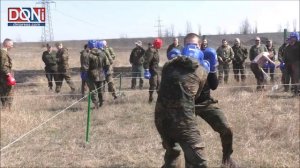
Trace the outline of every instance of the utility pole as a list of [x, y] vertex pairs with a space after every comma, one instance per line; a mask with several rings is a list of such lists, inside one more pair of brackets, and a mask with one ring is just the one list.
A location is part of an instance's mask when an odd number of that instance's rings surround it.
[[162, 19], [161, 21], [160, 17], [158, 17], [157, 23], [158, 24], [153, 27], [157, 27], [157, 29], [158, 37], [162, 37], [162, 27], [164, 26], [161, 25]]
[[40, 0], [35, 4], [40, 4], [45, 8], [46, 14], [46, 19], [45, 17], [46, 21], [44, 22], [46, 22], [44, 27], [42, 27], [42, 30], [41, 41], [47, 43], [45, 42], [50, 42], [54, 40], [53, 28], [52, 25], [51, 8], [51, 3], [56, 3], [52, 0]]

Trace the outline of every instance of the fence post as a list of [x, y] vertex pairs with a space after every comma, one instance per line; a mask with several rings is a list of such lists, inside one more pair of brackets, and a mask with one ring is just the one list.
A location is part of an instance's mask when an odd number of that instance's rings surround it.
[[87, 120], [86, 135], [86, 143], [90, 142], [89, 141], [89, 134], [90, 124], [90, 120], [91, 106], [91, 94], [89, 91], [88, 98], [88, 111], [86, 112], [88, 112], [87, 116]]
[[121, 91], [122, 81], [122, 73], [121, 71], [119, 78], [119, 93]]

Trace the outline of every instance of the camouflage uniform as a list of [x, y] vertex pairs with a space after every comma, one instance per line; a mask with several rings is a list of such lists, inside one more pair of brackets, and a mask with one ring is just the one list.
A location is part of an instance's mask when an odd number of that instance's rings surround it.
[[249, 54], [250, 61], [253, 61], [256, 56], [263, 52], [267, 52], [268, 51], [266, 47], [265, 46], [261, 44], [262, 45], [256, 46], [258, 45], [253, 45], [250, 49], [250, 56]]
[[202, 91], [200, 95], [195, 101], [196, 106], [195, 109], [195, 113], [207, 122], [213, 129], [215, 131], [219, 133], [221, 140], [223, 152], [223, 158], [222, 162], [225, 163], [225, 162], [230, 160], [230, 155], [231, 155], [233, 151], [232, 147], [233, 135], [232, 131], [228, 124], [227, 120], [223, 112], [215, 105], [218, 101], [213, 99], [210, 94], [210, 90], [212, 89], [216, 89], [218, 85], [218, 81], [217, 77], [215, 73], [209, 73], [207, 80]]
[[234, 56], [232, 61], [233, 67], [234, 77], [237, 82], [239, 82], [240, 78], [239, 77], [239, 72], [241, 75], [241, 80], [244, 82], [246, 78], [245, 73], [245, 67], [244, 63], [248, 56], [248, 51], [246, 47], [242, 46], [235, 45], [232, 47], [233, 53], [234, 51]]
[[130, 55], [130, 57], [129, 61], [132, 66], [132, 78], [133, 76], [131, 83], [131, 88], [134, 89], [135, 89], [136, 85], [136, 78], [138, 78], [140, 79], [139, 84], [139, 88], [142, 89], [143, 87], [143, 73], [144, 69], [143, 68], [144, 58], [145, 50], [140, 46], [136, 46], [132, 51]]
[[108, 85], [108, 91], [112, 93], [112, 95], [115, 99], [117, 98], [116, 91], [113, 80], [113, 62], [115, 58], [115, 54], [112, 48], [110, 47], [105, 47], [103, 51], [105, 52], [107, 65], [109, 65], [107, 70], [105, 78], [106, 78], [106, 81]]
[[59, 93], [61, 89], [63, 81], [64, 78], [73, 92], [74, 90], [75, 92], [75, 86], [71, 78], [68, 61], [69, 58], [68, 49], [64, 48], [58, 50], [56, 55], [58, 67], [57, 81], [56, 88], [56, 92]]
[[288, 45], [285, 50], [285, 55], [284, 59], [285, 65], [287, 69], [287, 74], [291, 76], [291, 82], [293, 85], [292, 89], [295, 95], [299, 93], [300, 86], [299, 86], [300, 68], [300, 56], [299, 58], [300, 52], [300, 42], [297, 42], [293, 45]]
[[[80, 69], [81, 73], [86, 73], [88, 71], [89, 63], [89, 50], [85, 49], [86, 50], [82, 50], [80, 53], [80, 59], [81, 67]], [[82, 79], [81, 90], [82, 96], [84, 96], [86, 88], [87, 85], [85, 80]]]
[[7, 80], [7, 75], [8, 73], [12, 73], [12, 61], [7, 51], [3, 49], [1, 49], [0, 62], [0, 98], [2, 103], [2, 107], [5, 108], [9, 107], [8, 108], [10, 109], [12, 104], [13, 98], [13, 86], [9, 86], [6, 84]]
[[149, 69], [151, 76], [151, 77], [149, 80], [149, 86], [150, 84], [149, 91], [149, 102], [152, 102], [153, 100], [153, 92], [156, 90], [158, 90], [160, 82], [158, 71], [159, 71], [159, 51], [152, 46], [146, 50], [145, 55], [144, 69]]
[[[289, 89], [289, 85], [291, 78], [291, 76], [287, 73], [287, 69], [285, 66], [282, 70], [281, 68], [282, 75], [281, 79], [281, 83], [284, 84], [284, 90], [286, 93]], [[285, 52], [285, 50], [288, 45], [289, 44], [286, 43], [282, 44], [278, 50], [278, 59], [280, 62], [284, 62]]]
[[57, 65], [56, 52], [52, 51], [50, 54], [48, 51], [44, 51], [42, 57], [43, 62], [45, 63], [45, 67], [46, 77], [48, 81], [48, 86], [51, 91], [53, 86], [52, 80], [54, 79], [55, 84], [57, 81], [57, 69], [58, 71]]
[[174, 167], [178, 164], [181, 148], [184, 152], [186, 167], [206, 167], [206, 160], [204, 157], [204, 144], [202, 141], [197, 125], [194, 109], [194, 100], [199, 96], [207, 77], [207, 74], [203, 67], [199, 66], [198, 62], [192, 61], [191, 59], [184, 57], [178, 57], [164, 64], [162, 72], [162, 79], [158, 94], [155, 110], [155, 125], [162, 139], [163, 148], [166, 150], [164, 158], [164, 164], [163, 168], [167, 168]]
[[[271, 82], [274, 82], [274, 77], [275, 65], [272, 64], [268, 62], [268, 64], [267, 62], [263, 68], [263, 69], [267, 74], [268, 72], [269, 71], [271, 79]], [[273, 61], [275, 61], [275, 57], [276, 53], [275, 49], [273, 45], [271, 46], [267, 46], [266, 44], [266, 47], [268, 51], [268, 52], [272, 52], [273, 53], [273, 57], [271, 58], [269, 58]]]
[[88, 62], [89, 60], [88, 69], [88, 77], [87, 82], [90, 92], [92, 92], [91, 94], [91, 98], [95, 106], [95, 108], [101, 107], [103, 103], [104, 99], [103, 94], [104, 88], [105, 76], [104, 71], [107, 70], [108, 67], [106, 63], [107, 63], [105, 53], [101, 50], [96, 49], [92, 49], [88, 55]]
[[222, 44], [217, 50], [217, 54], [219, 63], [218, 68], [218, 78], [220, 83], [223, 82], [223, 72], [224, 74], [224, 82], [226, 83], [228, 82], [229, 66], [229, 65], [232, 60], [234, 56], [234, 53], [231, 47], [228, 44], [225, 48]]

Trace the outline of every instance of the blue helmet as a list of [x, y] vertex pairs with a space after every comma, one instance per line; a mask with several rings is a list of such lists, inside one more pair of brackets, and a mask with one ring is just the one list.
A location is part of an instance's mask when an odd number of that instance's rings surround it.
[[203, 60], [204, 56], [204, 55], [202, 51], [200, 50], [196, 44], [187, 44], [189, 45], [185, 45], [185, 47], [183, 49], [181, 53], [182, 53], [182, 55], [190, 58], [195, 59], [199, 62], [200, 65]]
[[100, 49], [101, 49], [105, 48], [105, 44], [104, 40], [97, 40], [96, 45], [97, 48]]
[[172, 49], [172, 50], [167, 53], [167, 57], [169, 61], [170, 60], [176, 57], [177, 56], [181, 55], [181, 51], [179, 49], [175, 48]]
[[96, 48], [96, 40], [88, 40], [88, 48], [92, 49], [95, 48]]
[[294, 38], [296, 38], [297, 41], [300, 41], [299, 33], [297, 32], [291, 32], [289, 36], [289, 39]]

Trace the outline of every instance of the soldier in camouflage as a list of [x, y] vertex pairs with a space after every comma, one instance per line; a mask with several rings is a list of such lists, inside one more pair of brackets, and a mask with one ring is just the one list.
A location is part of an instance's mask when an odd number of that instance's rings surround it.
[[142, 89], [143, 87], [143, 70], [144, 72], [143, 66], [145, 51], [142, 46], [142, 42], [140, 41], [135, 42], [136, 46], [132, 51], [130, 55], [129, 61], [132, 66], [132, 76], [131, 85], [131, 89], [135, 89], [136, 87], [136, 81], [138, 77], [139, 79], [139, 89]]
[[2, 105], [3, 110], [11, 110], [11, 107], [13, 99], [13, 86], [8, 85], [7, 82], [8, 77], [13, 75], [12, 68], [12, 60], [8, 52], [12, 47], [13, 49], [13, 41], [10, 39], [5, 39], [3, 42], [3, 48], [1, 48], [0, 63], [0, 97]]
[[288, 92], [289, 90], [289, 84], [291, 80], [291, 76], [287, 73], [287, 68], [285, 66], [284, 60], [285, 54], [285, 50], [288, 45], [289, 45], [289, 42], [288, 37], [285, 42], [279, 47], [278, 52], [278, 59], [280, 62], [280, 66], [281, 64], [280, 69], [282, 73], [281, 82], [283, 85], [284, 83], [284, 92]]
[[103, 39], [104, 46], [103, 51], [105, 52], [106, 58], [108, 61], [106, 62], [109, 62], [108, 70], [106, 72], [106, 81], [108, 85], [108, 91], [112, 93], [112, 96], [115, 98], [113, 99], [117, 99], [116, 89], [115, 88], [113, 80], [113, 63], [116, 56], [116, 55], [113, 50], [112, 47], [110, 47], [108, 46], [106, 41], [104, 40]]
[[[269, 71], [270, 75], [271, 79], [270, 79], [273, 84], [274, 82], [274, 75], [275, 67], [272, 63], [268, 62], [264, 65], [263, 69], [267, 74]], [[273, 52], [271, 53], [275, 56], [271, 58], [272, 61], [276, 61], [275, 60], [276, 51], [274, 46], [272, 40], [268, 39], [267, 39], [266, 43], [267, 41], [266, 47], [268, 52]]]
[[92, 40], [88, 41], [88, 47], [90, 50], [89, 54], [88, 52], [88, 56], [87, 73], [87, 82], [91, 95], [92, 102], [94, 103], [94, 108], [98, 108], [102, 106], [104, 101], [104, 95], [103, 97], [105, 79], [105, 75], [104, 71], [106, 71], [107, 70], [109, 65], [107, 65], [107, 56], [106, 56], [104, 51], [96, 48], [96, 42], [95, 40]]
[[223, 38], [222, 42], [222, 46], [220, 46], [217, 50], [217, 54], [219, 63], [218, 70], [218, 79], [221, 84], [223, 81], [223, 77], [224, 75], [224, 80], [225, 84], [227, 84], [229, 75], [229, 68], [230, 64], [234, 57], [234, 53], [232, 49], [228, 44], [225, 38], [224, 40]]
[[76, 91], [75, 90], [75, 86], [71, 78], [69, 67], [69, 63], [68, 62], [69, 58], [68, 49], [63, 47], [63, 45], [61, 42], [57, 42], [59, 43], [56, 43], [57, 50], [58, 50], [56, 55], [58, 68], [57, 81], [56, 88], [55, 90], [58, 94], [61, 90], [62, 85], [63, 83], [64, 78], [71, 89], [72, 92]]
[[217, 58], [215, 50], [211, 48], [207, 48], [204, 52], [204, 59], [210, 62], [210, 71], [207, 77], [207, 79], [199, 97], [195, 99], [195, 114], [205, 120], [213, 129], [215, 131], [219, 133], [221, 140], [223, 156], [222, 159], [222, 166], [227, 167], [233, 168], [237, 166], [231, 157], [231, 155], [233, 152], [232, 144], [233, 142], [233, 134], [231, 129], [228, 123], [225, 115], [223, 111], [219, 108], [217, 106], [218, 101], [211, 97], [210, 90], [214, 90], [218, 88], [219, 81], [216, 74], [215, 68], [217, 64]]
[[255, 40], [255, 45], [254, 45], [251, 47], [249, 52], [251, 53], [249, 55], [250, 61], [253, 61], [256, 56], [263, 52], [267, 52], [268, 51], [266, 47], [264, 46], [266, 45], [261, 44], [261, 41], [259, 37], [256, 37]]
[[159, 75], [159, 64], [160, 58], [158, 49], [162, 46], [154, 45], [154, 41], [153, 44], [149, 46], [145, 53], [145, 61], [143, 65], [145, 70], [149, 69], [151, 76], [149, 80], [149, 86], [150, 84], [149, 91], [149, 97], [148, 101], [150, 104], [153, 100], [153, 93], [158, 90], [160, 82]]
[[[202, 141], [199, 130], [198, 130], [196, 118], [194, 110], [194, 101], [199, 95], [204, 85], [207, 76], [207, 72], [196, 60], [182, 56], [177, 56], [165, 64], [162, 70], [162, 77], [155, 109], [155, 125], [162, 139], [163, 148], [166, 150], [164, 158], [164, 164], [161, 168], [175, 168], [179, 166], [179, 158], [182, 148], [185, 158], [185, 167], [190, 168], [203, 168], [207, 167], [204, 155], [204, 144]], [[192, 32], [185, 37], [185, 43], [193, 44], [197, 45], [200, 37]]]
[[55, 84], [57, 81], [57, 65], [56, 52], [53, 50], [51, 45], [49, 44], [47, 44], [47, 51], [44, 51], [42, 55], [42, 59], [45, 64], [45, 67], [46, 77], [48, 81], [48, 84], [49, 90], [52, 90], [53, 85], [52, 81], [54, 80]]
[[241, 77], [241, 81], [244, 82], [245, 82], [246, 77], [245, 74], [245, 67], [244, 63], [248, 56], [248, 51], [246, 47], [242, 46], [239, 38], [236, 38], [234, 42], [234, 47], [233, 45], [232, 49], [234, 53], [234, 56], [232, 61], [233, 67], [234, 77], [237, 82], [239, 82]]
[[81, 85], [81, 89], [82, 97], [84, 96], [85, 92], [87, 89], [86, 79], [84, 78], [86, 78], [89, 64], [89, 59], [88, 57], [90, 53], [90, 49], [88, 47], [86, 43], [84, 46], [84, 51], [83, 49], [80, 53], [80, 62], [81, 66], [80, 69], [82, 81]]

